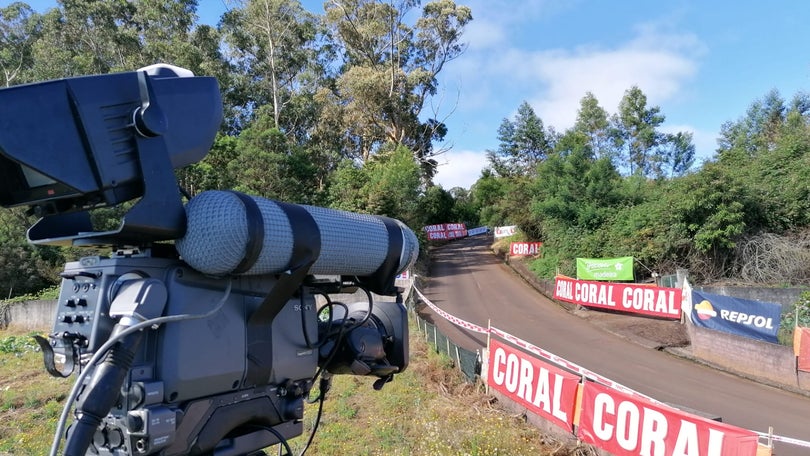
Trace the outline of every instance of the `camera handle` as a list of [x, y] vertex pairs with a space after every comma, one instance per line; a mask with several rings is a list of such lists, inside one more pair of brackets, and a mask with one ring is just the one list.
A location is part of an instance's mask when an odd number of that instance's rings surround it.
[[[96, 369], [90, 382], [84, 387], [86, 391], [77, 402], [78, 419], [68, 434], [64, 456], [84, 456], [100, 424], [114, 405], [121, 393], [121, 388], [126, 378], [144, 333], [140, 331], [125, 336], [109, 351]], [[110, 316], [121, 318], [115, 326], [111, 338], [114, 338], [129, 327], [146, 320], [158, 317], [163, 313], [168, 297], [168, 293], [164, 283], [158, 279], [148, 278], [125, 282], [110, 306]]]

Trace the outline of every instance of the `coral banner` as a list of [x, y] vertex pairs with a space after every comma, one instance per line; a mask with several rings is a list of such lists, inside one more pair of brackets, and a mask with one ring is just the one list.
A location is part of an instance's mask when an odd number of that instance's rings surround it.
[[422, 228], [426, 231], [428, 240], [447, 240], [465, 237], [468, 235], [465, 224], [461, 223], [449, 223], [445, 224], [429, 225]]
[[681, 314], [682, 294], [682, 289], [628, 284], [582, 281], [561, 276], [557, 276], [556, 280], [554, 298], [560, 300], [590, 307], [597, 307], [632, 313], [636, 313], [664, 318], [679, 319]]
[[489, 351], [488, 385], [535, 414], [552, 422], [568, 431], [572, 431], [577, 389], [579, 377], [533, 357], [526, 353], [502, 343], [492, 338]]
[[581, 413], [577, 435], [582, 441], [596, 446], [616, 456], [635, 455], [678, 456], [692, 455], [699, 456], [753, 456], [757, 455], [758, 435], [751, 431], [714, 421], [671, 408], [633, 397], [592, 382], [586, 382], [583, 389]]
[[543, 243], [541, 242], [512, 242], [510, 245], [510, 256], [536, 256], [540, 254]]

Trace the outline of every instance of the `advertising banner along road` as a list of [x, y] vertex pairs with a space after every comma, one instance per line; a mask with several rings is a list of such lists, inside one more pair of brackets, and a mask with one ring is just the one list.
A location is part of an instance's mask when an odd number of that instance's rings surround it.
[[536, 256], [540, 254], [543, 243], [541, 242], [511, 242], [510, 245], [510, 256]]
[[777, 335], [781, 317], [781, 306], [777, 304], [755, 301], [696, 291], [692, 290], [692, 302], [693, 306], [690, 318], [694, 325], [778, 344]]
[[794, 352], [797, 359], [797, 369], [806, 372], [810, 372], [810, 328], [804, 327], [794, 327]]
[[594, 445], [618, 456], [629, 455], [674, 456], [753, 456], [757, 455], [758, 435], [754, 432], [697, 416], [670, 407], [658, 405], [593, 382], [586, 382], [583, 388], [580, 419], [577, 435], [583, 442]]
[[633, 257], [619, 257], [621, 258], [602, 259], [576, 258], [577, 270], [577, 278], [583, 280], [631, 281], [634, 281], [633, 262]]
[[677, 288], [669, 288], [631, 284], [581, 281], [562, 276], [557, 276], [555, 284], [555, 299], [590, 307], [595, 307], [671, 319], [679, 319], [681, 314], [682, 290]]
[[553, 365], [547, 363], [495, 339], [491, 339], [489, 351], [488, 376], [488, 385], [508, 397], [528, 410], [554, 423], [567, 431], [572, 431], [577, 389], [580, 378]]

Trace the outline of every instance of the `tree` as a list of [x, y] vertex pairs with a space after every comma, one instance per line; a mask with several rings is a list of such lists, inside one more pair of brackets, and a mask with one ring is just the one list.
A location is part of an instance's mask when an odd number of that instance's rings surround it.
[[332, 44], [338, 49], [343, 61], [338, 75], [328, 94], [322, 94], [321, 98], [339, 108], [329, 112], [349, 138], [343, 144], [352, 147], [354, 156], [365, 162], [387, 141], [410, 148], [429, 179], [435, 172], [435, 162], [431, 163], [432, 141], [442, 138], [447, 130], [439, 119], [420, 120], [427, 97], [435, 95], [438, 85], [437, 76], [445, 64], [460, 55], [466, 47], [460, 42], [463, 29], [472, 18], [469, 8], [457, 5], [450, 0], [439, 0], [425, 5], [420, 16], [412, 26], [404, 22], [419, 1], [403, 0], [387, 3], [377, 0], [330, 0], [325, 5], [326, 11], [325, 20], [331, 32]]
[[588, 138], [591, 149], [597, 158], [606, 157], [612, 160], [615, 160], [616, 151], [613, 145], [613, 132], [610, 127], [607, 111], [598, 104], [598, 100], [590, 91], [581, 100], [574, 129], [585, 134]]
[[269, 198], [299, 203], [311, 204], [318, 199], [315, 167], [311, 163], [304, 148], [292, 142], [280, 131], [274, 127], [274, 119], [271, 111], [268, 107], [259, 110], [255, 121], [240, 133], [236, 145], [237, 156], [228, 164], [228, 173], [234, 177], [237, 190]]
[[240, 0], [237, 6], [224, 15], [221, 25], [228, 46], [230, 57], [243, 77], [245, 100], [248, 110], [266, 103], [272, 106], [273, 127], [284, 132], [289, 122], [284, 121], [282, 112], [298, 89], [301, 83], [300, 77], [313, 60], [314, 52], [312, 46], [317, 36], [316, 19], [303, 8], [298, 0]]
[[[776, 89], [767, 93], [764, 98], [754, 101], [749, 107], [745, 116], [735, 122], [727, 122], [723, 124], [718, 142], [719, 146], [718, 154], [722, 156], [729, 154], [743, 155], [749, 158], [772, 149], [776, 141], [780, 125], [785, 121], [787, 111], [784, 100]], [[806, 109], [806, 103], [796, 98], [793, 104], [800, 110]]]
[[555, 140], [555, 133], [551, 130], [546, 130], [542, 120], [536, 114], [528, 102], [524, 101], [519, 107], [513, 121], [504, 118], [498, 130], [499, 149], [494, 152], [488, 152], [488, 158], [494, 170], [504, 177], [520, 175], [534, 175], [537, 165], [547, 158], [553, 148]]
[[646, 96], [636, 85], [626, 91], [620, 103], [618, 114], [613, 116], [611, 120], [613, 131], [612, 137], [619, 151], [623, 150], [630, 173], [648, 177], [659, 178], [682, 174], [691, 167], [694, 160], [694, 147], [692, 143], [692, 134], [683, 132], [672, 134], [666, 134], [659, 130], [665, 119], [658, 106], [648, 107]]
[[435, 185], [428, 188], [420, 199], [419, 207], [423, 217], [423, 225], [429, 225], [456, 222], [454, 215], [454, 200], [453, 196], [439, 185]]
[[693, 135], [687, 132], [679, 132], [674, 134], [667, 134], [662, 144], [661, 153], [662, 161], [661, 170], [661, 174], [667, 174], [667, 169], [670, 177], [680, 176], [686, 173], [690, 169], [694, 162], [695, 158], [695, 147], [692, 141]]
[[419, 200], [420, 172], [418, 165], [414, 162], [412, 152], [402, 145], [395, 148], [383, 150], [362, 167], [350, 160], [344, 160], [335, 172], [329, 192], [331, 206], [338, 209], [389, 216], [400, 220], [411, 226], [420, 225], [424, 218], [420, 216]]
[[626, 91], [620, 103], [618, 114], [613, 117], [613, 122], [618, 134], [619, 142], [626, 150], [627, 163], [630, 169], [630, 174], [639, 173], [643, 175], [650, 175], [660, 170], [660, 159], [654, 155], [655, 148], [661, 143], [662, 138], [657, 129], [664, 121], [665, 117], [660, 114], [660, 108], [656, 106], [647, 107], [647, 97], [636, 85]]
[[26, 82], [23, 76], [33, 63], [33, 47], [41, 32], [41, 17], [33, 11], [29, 5], [21, 2], [15, 2], [4, 8], [0, 8], [0, 71], [2, 71], [2, 85], [6, 87], [19, 82]]

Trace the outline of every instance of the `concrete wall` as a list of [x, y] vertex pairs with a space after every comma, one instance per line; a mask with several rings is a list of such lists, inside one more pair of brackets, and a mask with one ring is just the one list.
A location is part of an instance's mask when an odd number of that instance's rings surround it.
[[691, 355], [697, 359], [714, 366], [768, 384], [805, 394], [810, 393], [810, 373], [797, 371], [796, 360], [792, 347], [769, 343], [723, 332], [695, 326], [687, 320], [687, 329], [691, 342]]
[[694, 286], [694, 290], [725, 296], [732, 296], [738, 298], [764, 302], [776, 303], [782, 305], [783, 311], [787, 309], [792, 309], [802, 292], [810, 290], [797, 288], [768, 288], [728, 286]]
[[56, 300], [38, 300], [17, 303], [0, 305], [0, 329], [7, 327], [12, 325], [19, 328], [28, 329], [43, 329], [52, 327], [56, 308]]

